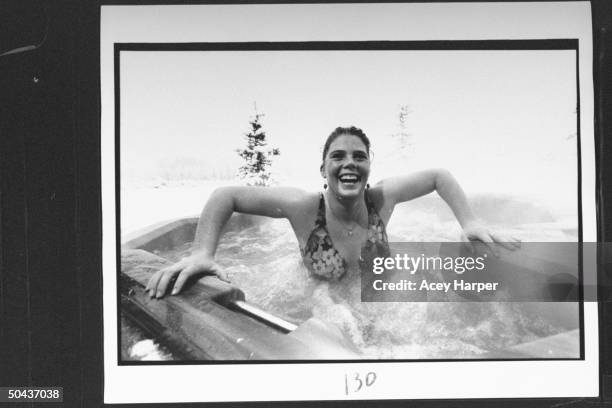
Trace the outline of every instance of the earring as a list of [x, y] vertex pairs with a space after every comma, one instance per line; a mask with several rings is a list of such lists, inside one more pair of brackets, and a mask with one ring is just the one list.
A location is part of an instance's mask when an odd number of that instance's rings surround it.
[[323, 186], [324, 189], [327, 189], [328, 185], [325, 183]]
[[370, 188], [370, 184], [368, 182], [366, 185], [366, 189], [369, 189]]

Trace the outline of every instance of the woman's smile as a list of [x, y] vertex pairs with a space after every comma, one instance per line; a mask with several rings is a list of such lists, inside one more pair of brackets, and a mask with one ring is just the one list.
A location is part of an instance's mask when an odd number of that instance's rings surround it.
[[351, 173], [345, 173], [338, 176], [339, 184], [345, 189], [358, 189], [361, 185], [361, 177], [359, 174]]

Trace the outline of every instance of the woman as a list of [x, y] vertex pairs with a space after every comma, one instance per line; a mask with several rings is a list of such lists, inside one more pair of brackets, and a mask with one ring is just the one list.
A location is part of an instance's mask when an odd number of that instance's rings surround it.
[[162, 298], [172, 286], [172, 295], [180, 292], [188, 278], [212, 274], [228, 282], [227, 275], [213, 259], [222, 228], [234, 212], [288, 219], [298, 240], [304, 263], [315, 277], [330, 281], [351, 280], [367, 260], [375, 256], [390, 256], [385, 227], [391, 216], [395, 205], [427, 194], [435, 190], [451, 208], [468, 239], [486, 242], [494, 252], [493, 242], [499, 242], [511, 249], [519, 244], [514, 240], [508, 240], [491, 232], [477, 221], [468, 204], [464, 192], [448, 171], [437, 169], [423, 171], [406, 176], [384, 179], [370, 189], [368, 181], [370, 170], [370, 141], [361, 129], [354, 127], [339, 127], [330, 134], [324, 146], [320, 171], [325, 183], [323, 193], [311, 193], [295, 188], [228, 187], [215, 190], [206, 204], [199, 221], [191, 255], [171, 266], [159, 271], [150, 279], [147, 288], [151, 297]]

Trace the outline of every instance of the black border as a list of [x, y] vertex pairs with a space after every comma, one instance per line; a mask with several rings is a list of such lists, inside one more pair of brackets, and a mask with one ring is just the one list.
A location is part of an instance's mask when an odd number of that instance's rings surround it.
[[583, 242], [581, 145], [580, 124], [579, 55], [578, 39], [557, 39], [553, 40], [506, 40], [432, 41], [341, 41], [291, 42], [253, 42], [169, 43], [114, 43], [115, 141], [115, 203], [116, 219], [117, 341], [117, 366], [144, 366], [219, 365], [264, 364], [268, 365], [287, 364], [329, 364], [340, 363], [349, 364], [372, 363], [435, 362], [480, 362], [517, 361], [567, 361], [584, 360], [584, 308], [582, 254], [579, 255], [579, 310], [580, 358], [550, 358], [484, 359], [480, 358], [468, 359], [382, 359], [338, 360], [186, 360], [164, 361], [122, 361], [121, 356], [121, 309], [120, 278], [121, 264], [120, 163], [120, 120], [121, 116], [120, 103], [120, 82], [121, 52], [156, 51], [164, 52], [181, 51], [340, 51], [390, 51], [447, 50], [462, 51], [485, 50], [496, 51], [519, 50], [574, 50], [576, 67], [577, 147], [577, 194], [578, 242]]

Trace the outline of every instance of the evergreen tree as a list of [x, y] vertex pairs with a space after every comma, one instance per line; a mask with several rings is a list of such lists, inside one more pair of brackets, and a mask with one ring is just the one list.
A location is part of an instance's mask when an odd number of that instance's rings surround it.
[[270, 167], [272, 162], [271, 158], [280, 154], [279, 148], [267, 148], [266, 133], [262, 129], [261, 119], [264, 115], [256, 112], [254, 118], [249, 121], [250, 129], [244, 136], [246, 141], [246, 148], [236, 150], [240, 157], [244, 160], [244, 164], [238, 168], [238, 177], [244, 181], [248, 186], [268, 186], [271, 182], [271, 176]]

